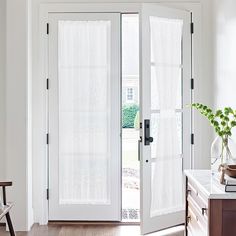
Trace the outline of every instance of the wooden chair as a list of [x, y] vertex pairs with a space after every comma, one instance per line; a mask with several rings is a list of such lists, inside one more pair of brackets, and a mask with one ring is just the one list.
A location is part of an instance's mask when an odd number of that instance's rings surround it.
[[14, 204], [8, 203], [7, 204], [6, 197], [6, 187], [8, 186], [12, 186], [12, 182], [0, 182], [0, 187], [2, 187], [3, 199], [3, 204], [2, 208], [0, 205], [0, 221], [5, 215], [9, 229], [10, 234], [11, 236], [15, 236], [14, 228], [13, 227], [10, 216], [9, 212], [13, 205]]

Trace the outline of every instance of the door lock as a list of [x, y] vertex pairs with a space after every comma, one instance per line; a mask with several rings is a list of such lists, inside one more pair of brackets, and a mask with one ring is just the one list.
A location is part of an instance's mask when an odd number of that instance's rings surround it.
[[151, 145], [149, 144], [153, 142], [153, 137], [150, 137], [150, 120], [144, 120], [144, 145]]

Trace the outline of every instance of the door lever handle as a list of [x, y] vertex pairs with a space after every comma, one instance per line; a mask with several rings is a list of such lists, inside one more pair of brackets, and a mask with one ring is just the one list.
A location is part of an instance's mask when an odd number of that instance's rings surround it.
[[141, 149], [140, 151], [141, 147], [140, 148], [142, 141], [142, 137], [140, 137], [140, 139], [138, 141], [138, 161], [140, 161]]
[[146, 138], [145, 140], [150, 143], [154, 142], [153, 141], [153, 137], [148, 137], [150, 138]]
[[153, 142], [153, 137], [150, 137], [150, 120], [144, 120], [144, 145], [151, 145], [149, 144]]

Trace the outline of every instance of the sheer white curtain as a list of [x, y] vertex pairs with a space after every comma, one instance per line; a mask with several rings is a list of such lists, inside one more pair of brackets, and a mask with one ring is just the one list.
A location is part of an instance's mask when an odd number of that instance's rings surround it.
[[155, 141], [151, 148], [153, 161], [152, 166], [152, 187], [151, 206], [150, 213], [151, 217], [177, 211], [183, 208], [183, 193], [181, 147], [182, 143], [181, 139], [179, 123], [182, 123], [177, 121], [177, 117], [181, 118], [181, 113], [177, 116], [176, 110], [181, 108], [181, 74], [182, 52], [182, 28], [183, 24], [181, 20], [166, 19], [155, 17], [150, 17], [151, 41], [151, 47], [152, 75], [151, 84], [152, 88], [151, 103], [152, 112], [151, 119], [152, 133]]
[[59, 200], [61, 204], [109, 204], [110, 200], [109, 177], [111, 152], [110, 147], [111, 126], [110, 121], [111, 105], [110, 82], [110, 63], [111, 25], [111, 21], [97, 21], [59, 21], [58, 28], [58, 64], [59, 92], [58, 96], [59, 100], [59, 186], [60, 195]]

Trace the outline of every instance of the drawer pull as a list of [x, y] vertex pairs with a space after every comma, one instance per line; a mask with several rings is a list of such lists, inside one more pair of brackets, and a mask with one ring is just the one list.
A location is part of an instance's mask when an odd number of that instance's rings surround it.
[[197, 196], [198, 194], [198, 193], [196, 189], [189, 183], [188, 186], [189, 187], [191, 192], [193, 191]]
[[[187, 217], [187, 223], [190, 223], [192, 218], [191, 219], [191, 215]], [[195, 220], [198, 221], [199, 220], [198, 216], [194, 215]]]
[[202, 208], [202, 215], [204, 216], [207, 211], [207, 208]]

